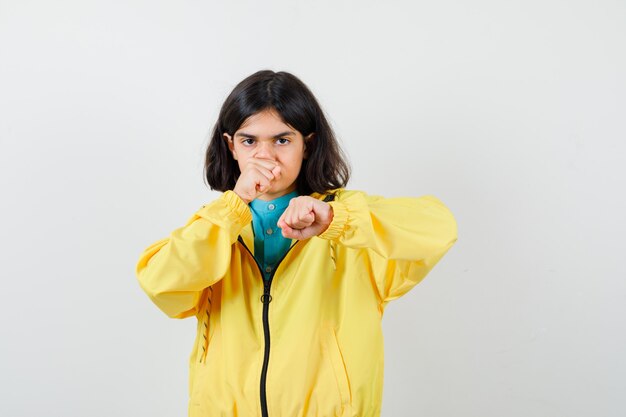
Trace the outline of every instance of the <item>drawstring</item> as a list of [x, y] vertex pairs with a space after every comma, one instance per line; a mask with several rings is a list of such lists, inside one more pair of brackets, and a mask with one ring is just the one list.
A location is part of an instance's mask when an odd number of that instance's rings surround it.
[[334, 269], [335, 270], [337, 269], [336, 265], [336, 261], [335, 252], [336, 251], [335, 242], [333, 242], [331, 241], [329, 246], [330, 248], [330, 256], [332, 260]]
[[205, 306], [205, 321], [202, 322], [204, 327], [203, 332], [203, 336], [204, 340], [202, 348], [203, 352], [200, 359], [200, 362], [205, 362], [208, 348], [209, 325], [210, 317], [210, 311], [211, 301], [213, 290], [212, 286], [208, 287], [210, 293], [208, 296], [207, 303]]

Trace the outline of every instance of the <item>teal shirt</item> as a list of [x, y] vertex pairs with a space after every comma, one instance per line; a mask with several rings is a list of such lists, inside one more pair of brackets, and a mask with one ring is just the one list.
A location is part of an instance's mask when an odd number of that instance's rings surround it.
[[291, 199], [299, 195], [296, 189], [295, 191], [275, 199], [268, 201], [256, 199], [249, 203], [253, 218], [252, 223], [254, 234], [254, 256], [262, 267], [265, 280], [268, 280], [280, 260], [288, 250], [292, 240], [282, 236], [282, 230], [277, 225], [278, 220], [288, 206]]

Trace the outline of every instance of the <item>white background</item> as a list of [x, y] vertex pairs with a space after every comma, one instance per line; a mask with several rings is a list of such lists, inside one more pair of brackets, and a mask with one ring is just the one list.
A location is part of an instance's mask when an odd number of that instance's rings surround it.
[[385, 336], [384, 417], [436, 417], [623, 416], [626, 409], [626, 304], [625, 231], [626, 4], [622, 1], [527, 0], [523, 1], [316, 2], [102, 1], [14, 1], [0, 1], [0, 272], [1, 276], [0, 415], [9, 417], [38, 416], [184, 416], [187, 411], [188, 358], [195, 335], [195, 319], [170, 320], [152, 304], [136, 282], [134, 268], [142, 249], [182, 225], [199, 206], [219, 196], [201, 181], [204, 152], [221, 103], [237, 82], [259, 69], [286, 70], [300, 77], [317, 96], [349, 157], [354, 172], [348, 187], [386, 196], [434, 194], [455, 213], [459, 227], [459, 241], [420, 285], [388, 306], [383, 321]]

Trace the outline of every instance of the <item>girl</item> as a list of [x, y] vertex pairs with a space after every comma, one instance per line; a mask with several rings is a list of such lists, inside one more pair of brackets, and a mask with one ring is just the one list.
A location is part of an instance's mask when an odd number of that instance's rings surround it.
[[205, 176], [211, 189], [223, 192], [220, 196], [197, 210], [184, 225], [145, 249], [136, 266], [138, 282], [153, 302], [170, 318], [197, 317], [197, 335], [189, 360], [189, 416], [297, 417], [380, 416], [383, 387], [383, 337], [381, 322], [386, 303], [403, 295], [420, 282], [457, 240], [457, 225], [449, 209], [434, 196], [386, 198], [344, 188], [351, 172], [318, 102], [303, 82], [290, 73], [265, 70], [252, 74], [237, 85], [223, 104], [206, 153]]

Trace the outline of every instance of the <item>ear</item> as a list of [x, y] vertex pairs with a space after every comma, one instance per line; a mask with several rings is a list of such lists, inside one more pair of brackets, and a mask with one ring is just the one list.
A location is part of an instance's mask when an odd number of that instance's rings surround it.
[[308, 149], [310, 146], [311, 141], [312, 141], [315, 134], [315, 132], [312, 132], [304, 138], [304, 151], [303, 158], [305, 159], [309, 157]]
[[237, 160], [237, 156], [236, 151], [234, 147], [234, 143], [232, 137], [227, 133], [223, 133], [224, 139], [227, 143], [228, 147], [232, 154], [234, 159]]

